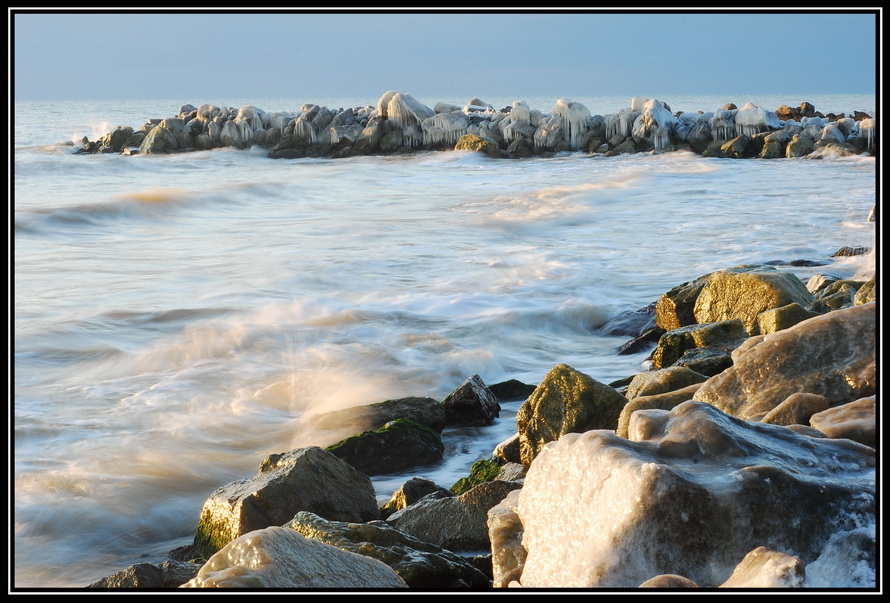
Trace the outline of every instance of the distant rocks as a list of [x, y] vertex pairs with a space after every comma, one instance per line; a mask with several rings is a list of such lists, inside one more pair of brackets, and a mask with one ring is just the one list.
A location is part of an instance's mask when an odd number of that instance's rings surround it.
[[795, 108], [784, 105], [773, 112], [749, 102], [739, 109], [731, 103], [714, 112], [672, 112], [666, 103], [657, 99], [632, 98], [630, 106], [608, 115], [594, 115], [582, 104], [562, 97], [547, 113], [529, 107], [523, 100], [500, 110], [475, 97], [462, 108], [437, 102], [432, 109], [407, 94], [388, 90], [375, 105], [334, 110], [309, 103], [294, 111], [268, 113], [250, 104], [239, 108], [184, 104], [177, 115], [163, 119], [152, 119], [137, 130], [123, 126], [95, 141], [85, 140], [77, 153], [165, 154], [228, 147], [239, 149], [254, 147], [267, 149], [270, 159], [296, 159], [306, 157], [349, 157], [357, 155], [382, 155], [439, 150], [464, 150], [481, 153], [492, 158], [521, 158], [575, 151], [604, 156], [632, 153], [686, 150], [708, 157], [770, 159], [878, 153], [876, 118], [857, 111], [853, 116], [822, 114], [806, 102]]

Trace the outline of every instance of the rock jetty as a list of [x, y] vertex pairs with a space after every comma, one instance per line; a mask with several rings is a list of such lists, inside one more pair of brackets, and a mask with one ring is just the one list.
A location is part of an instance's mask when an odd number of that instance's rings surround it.
[[[511, 381], [489, 387], [475, 374], [442, 400], [415, 396], [304, 419], [316, 429], [329, 429], [336, 445], [295, 449], [263, 459], [255, 476], [225, 485], [209, 496], [197, 520], [194, 544], [175, 551], [160, 565], [141, 563], [92, 584], [89, 588], [407, 589], [594, 588], [875, 588], [877, 579], [876, 414], [876, 277], [835, 280], [817, 273], [805, 283], [770, 265], [723, 269], [676, 286], [633, 317], [621, 316], [603, 328], [652, 348], [650, 369], [609, 385], [566, 364], [557, 364], [538, 385]], [[448, 487], [419, 476], [408, 480], [380, 506], [365, 472], [422, 471], [431, 458], [419, 452], [415, 431], [421, 431], [436, 451], [443, 428], [458, 425], [486, 426], [508, 402], [519, 403], [517, 433], [474, 464], [467, 477]], [[660, 337], [639, 338], [653, 329]]]
[[164, 154], [225, 148], [245, 149], [253, 147], [268, 149], [269, 158], [342, 157], [454, 149], [475, 151], [497, 158], [522, 158], [570, 151], [607, 156], [631, 153], [686, 150], [708, 157], [741, 158], [817, 158], [827, 155], [878, 154], [876, 117], [856, 110], [852, 116], [820, 113], [809, 103], [769, 110], [749, 102], [740, 108], [730, 102], [718, 111], [674, 112], [660, 99], [632, 98], [630, 106], [608, 115], [593, 115], [582, 103], [560, 98], [548, 112], [532, 108], [523, 99], [499, 109], [476, 97], [462, 107], [439, 102], [430, 108], [410, 95], [388, 90], [374, 106], [332, 109], [314, 104], [303, 104], [297, 112], [267, 112], [250, 104], [239, 108], [183, 104], [175, 116], [150, 120], [139, 128], [120, 126], [94, 142], [85, 137], [76, 153]]

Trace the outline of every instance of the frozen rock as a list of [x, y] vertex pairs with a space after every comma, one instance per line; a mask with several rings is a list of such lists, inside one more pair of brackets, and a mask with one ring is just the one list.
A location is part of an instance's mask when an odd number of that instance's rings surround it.
[[181, 588], [295, 589], [332, 588], [394, 589], [408, 587], [393, 569], [376, 559], [346, 551], [304, 536], [292, 529], [274, 526], [247, 533], [231, 542], [210, 558], [194, 578]]
[[530, 467], [516, 505], [526, 559], [519, 580], [520, 586], [536, 588], [633, 588], [660, 574], [679, 574], [706, 588], [724, 584], [747, 553], [761, 546], [798, 557], [805, 564], [817, 559], [835, 533], [875, 523], [875, 450], [848, 440], [814, 439], [783, 427], [738, 420], [705, 403], [687, 401], [671, 411], [639, 411], [632, 416], [632, 442], [603, 429], [567, 435], [544, 448]]
[[721, 588], [799, 588], [803, 586], [805, 579], [805, 570], [804, 565], [799, 558], [778, 551], [770, 550], [761, 546], [748, 553], [742, 561], [735, 569], [727, 581], [720, 585]]
[[876, 444], [877, 419], [876, 414], [876, 398], [874, 395], [815, 413], [809, 419], [809, 425], [832, 438], [847, 438], [874, 448]]
[[620, 415], [616, 432], [621, 437], [635, 439], [629, 435], [628, 430], [633, 413], [639, 410], [646, 410], [655, 409], [668, 411], [682, 403], [692, 400], [694, 393], [701, 387], [701, 383], [696, 383], [674, 391], [657, 394], [638, 396], [629, 401], [624, 407]]
[[560, 364], [551, 369], [533, 393], [522, 405], [517, 412], [516, 418], [520, 441], [521, 462], [528, 466], [545, 445], [568, 433], [587, 431], [593, 429], [615, 429], [622, 409], [627, 402], [626, 398], [614, 389], [565, 364]]
[[417, 539], [380, 521], [365, 523], [356, 523], [329, 521], [309, 512], [300, 512], [283, 527], [293, 529], [304, 536], [349, 552], [377, 559], [393, 569], [405, 582], [409, 588], [427, 589], [434, 588], [485, 588], [489, 586], [488, 578], [463, 557], [434, 545]]
[[705, 382], [695, 394], [693, 399], [707, 402], [734, 416], [746, 418], [771, 411], [789, 396], [798, 392], [817, 394], [827, 397], [832, 407], [876, 394], [875, 354], [876, 336], [876, 308], [873, 302], [811, 318], [787, 329], [756, 338], [743, 348], [737, 348], [733, 366]]
[[208, 557], [231, 541], [251, 531], [275, 525], [280, 526], [302, 510], [311, 511], [332, 520], [351, 521], [367, 521], [379, 518], [375, 491], [369, 477], [320, 447], [308, 447], [269, 456], [261, 463], [259, 472], [252, 478], [237, 481], [217, 489], [203, 505], [194, 541], [195, 555]]
[[581, 143], [588, 128], [588, 124], [591, 114], [588, 108], [580, 103], [563, 98], [557, 101], [552, 110], [552, 114], [561, 119], [561, 124], [565, 137], [572, 149], [576, 150], [581, 148]]

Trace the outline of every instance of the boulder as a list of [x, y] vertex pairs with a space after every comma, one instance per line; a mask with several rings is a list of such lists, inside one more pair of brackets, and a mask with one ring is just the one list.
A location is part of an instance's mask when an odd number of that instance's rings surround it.
[[489, 578], [461, 556], [430, 543], [418, 539], [381, 521], [354, 523], [330, 521], [308, 512], [301, 512], [282, 527], [292, 529], [306, 537], [338, 548], [345, 551], [362, 555], [381, 561], [394, 570], [405, 582], [410, 589], [445, 589], [488, 588]]
[[[798, 557], [805, 565], [817, 561], [837, 535], [876, 523], [875, 450], [849, 440], [818, 439], [798, 434], [788, 428], [739, 420], [701, 402], [686, 402], [669, 411], [639, 411], [632, 416], [629, 441], [603, 429], [567, 435], [544, 449], [532, 463], [515, 506], [523, 552], [509, 554], [515, 559], [525, 557], [518, 584], [533, 588], [634, 588], [652, 577], [664, 574], [680, 574], [707, 589], [724, 584], [748, 553], [760, 546]], [[872, 587], [877, 567], [871, 566]], [[848, 568], [859, 559], [849, 559]]]
[[706, 347], [707, 348], [695, 348], [686, 350], [683, 354], [672, 366], [680, 366], [688, 368], [696, 372], [710, 377], [718, 374], [732, 365], [731, 353], [723, 349]]
[[435, 495], [429, 495], [416, 503], [389, 516], [386, 521], [391, 525], [419, 539], [453, 551], [469, 551], [488, 550], [491, 546], [488, 533], [487, 520], [488, 511], [502, 500], [511, 491], [523, 487], [517, 482], [496, 480], [483, 483], [458, 496], [439, 497]]
[[445, 414], [446, 426], [484, 426], [491, 425], [500, 414], [500, 406], [495, 396], [487, 387], [478, 375], [473, 375], [457, 388], [445, 397], [442, 403]]
[[418, 466], [434, 463], [442, 459], [444, 454], [444, 446], [440, 434], [426, 426], [409, 419], [396, 419], [375, 430], [362, 432], [327, 447], [327, 451], [367, 475], [380, 475], [397, 473]]
[[674, 329], [665, 333], [659, 338], [657, 346], [652, 355], [652, 368], [659, 369], [670, 367], [680, 359], [687, 351], [698, 348], [709, 348], [721, 350], [728, 353], [740, 346], [750, 336], [739, 318], [734, 318], [717, 322], [691, 325]]
[[407, 588], [406, 584], [391, 567], [373, 558], [347, 551], [304, 536], [294, 529], [272, 526], [245, 534], [231, 542], [208, 560], [195, 577], [185, 584], [181, 588], [273, 589], [394, 589]]
[[346, 521], [368, 521], [379, 518], [376, 496], [370, 478], [329, 452], [317, 447], [307, 447], [269, 456], [261, 463], [259, 472], [251, 478], [237, 481], [217, 489], [203, 505], [194, 540], [194, 555], [208, 557], [233, 540], [251, 531], [275, 525], [280, 526], [302, 510], [314, 512], [328, 519]]
[[199, 571], [201, 564], [175, 561], [170, 560], [159, 564], [141, 563], [133, 565], [122, 571], [104, 578], [87, 586], [86, 588], [97, 589], [122, 589], [126, 588], [149, 589], [161, 589], [176, 588], [192, 579]]
[[835, 406], [875, 394], [876, 385], [875, 362], [876, 326], [876, 309], [873, 302], [811, 318], [782, 331], [759, 337], [743, 348], [739, 348], [732, 367], [708, 380], [695, 394], [694, 399], [712, 404], [731, 415], [746, 418], [771, 411], [793, 393], [801, 392], [823, 395]]
[[876, 301], [876, 293], [877, 289], [876, 284], [876, 275], [874, 275], [858, 289], [854, 297], [854, 304], [859, 305]]
[[458, 496], [468, 491], [479, 484], [497, 479], [500, 473], [500, 467], [494, 460], [480, 459], [473, 464], [467, 477], [461, 478], [449, 489], [453, 494]]
[[629, 437], [628, 430], [633, 413], [639, 410], [648, 410], [655, 409], [668, 411], [682, 403], [692, 400], [696, 391], [701, 387], [701, 383], [695, 383], [686, 387], [673, 391], [651, 395], [642, 395], [634, 398], [627, 403], [620, 414], [615, 434], [625, 438]]
[[379, 402], [368, 405], [357, 406], [323, 413], [319, 413], [306, 416], [304, 422], [309, 428], [329, 430], [334, 433], [342, 434], [342, 437], [380, 428], [390, 422], [400, 418], [408, 419], [422, 424], [441, 434], [445, 426], [445, 409], [439, 401], [428, 397], [406, 397]]
[[523, 531], [517, 508], [520, 490], [513, 490], [496, 505], [489, 510], [487, 517], [487, 523], [491, 545], [492, 555], [493, 581], [491, 585], [495, 588], [506, 588], [519, 579], [526, 559], [526, 551], [522, 544]]
[[504, 402], [525, 401], [536, 389], [535, 385], [526, 384], [514, 379], [506, 381], [494, 384], [489, 387], [490, 392], [493, 394], [498, 402]]
[[797, 276], [762, 265], [746, 270], [724, 270], [715, 272], [709, 275], [696, 299], [693, 312], [697, 323], [717, 322], [737, 318], [741, 319], [746, 330], [752, 335], [758, 335], [756, 317], [763, 311], [784, 306], [795, 302], [802, 306], [807, 306], [816, 300]]
[[669, 368], [639, 373], [630, 382], [625, 396], [629, 401], [639, 396], [650, 396], [678, 390], [694, 384], [703, 383], [708, 377], [685, 367], [669, 367]]
[[495, 141], [489, 138], [485, 138], [471, 134], [466, 134], [459, 139], [453, 148], [456, 151], [466, 150], [481, 153], [493, 158], [500, 158], [504, 156], [503, 152]]
[[159, 125], [152, 128], [146, 135], [139, 147], [139, 153], [169, 153], [175, 151], [178, 147], [177, 139], [171, 131]]
[[655, 588], [659, 589], [678, 588], [698, 588], [697, 584], [691, 580], [682, 576], [675, 574], [663, 574], [649, 579], [639, 585], [639, 588]]
[[791, 140], [786, 146], [786, 158], [794, 158], [807, 156], [815, 150], [815, 144], [811, 139], [805, 136], [798, 135], [794, 135]]
[[439, 486], [433, 481], [420, 477], [412, 477], [396, 490], [392, 495], [389, 501], [381, 507], [381, 519], [386, 519], [395, 512], [411, 505], [428, 495], [435, 493], [445, 496], [450, 496], [452, 493], [448, 490]]
[[520, 450], [521, 462], [528, 466], [545, 445], [568, 433], [587, 431], [593, 429], [615, 429], [622, 409], [627, 402], [626, 398], [610, 386], [603, 384], [565, 364], [560, 364], [551, 369], [533, 393], [522, 405], [516, 415], [517, 426], [520, 438]]
[[761, 546], [749, 552], [734, 570], [731, 576], [719, 588], [799, 588], [804, 585], [806, 573], [804, 565], [800, 558], [779, 551], [771, 550]]
[[804, 320], [818, 316], [819, 313], [810, 311], [804, 308], [797, 302], [792, 303], [781, 307], [764, 311], [757, 315], [756, 319], [757, 327], [756, 331], [761, 334], [767, 334], [786, 329]]
[[832, 438], [846, 438], [874, 448], [876, 447], [877, 437], [876, 397], [872, 395], [813, 414], [809, 417], [809, 425]]
[[792, 394], [761, 418], [761, 422], [779, 425], [808, 425], [813, 415], [829, 408], [829, 400], [822, 395], [797, 392]]

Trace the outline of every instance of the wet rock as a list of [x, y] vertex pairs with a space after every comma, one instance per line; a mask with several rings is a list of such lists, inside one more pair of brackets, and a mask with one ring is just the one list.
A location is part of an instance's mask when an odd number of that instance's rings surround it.
[[486, 575], [461, 556], [435, 545], [418, 539], [381, 521], [354, 523], [330, 521], [308, 512], [300, 512], [283, 527], [295, 530], [304, 536], [349, 552], [359, 554], [381, 561], [394, 570], [405, 582], [410, 589], [442, 589], [487, 588], [490, 583]]
[[397, 419], [408, 419], [424, 425], [441, 434], [445, 426], [445, 409], [439, 401], [428, 397], [406, 397], [307, 416], [304, 421], [309, 428], [327, 430], [345, 436], [381, 428], [388, 423]]
[[735, 349], [748, 339], [749, 335], [741, 320], [737, 318], [717, 322], [691, 325], [679, 328], [666, 332], [659, 338], [658, 345], [652, 355], [652, 368], [659, 369], [669, 367], [679, 360], [687, 351], [698, 348], [713, 348], [728, 353]]
[[672, 366], [676, 366], [685, 367], [703, 375], [710, 377], [720, 373], [728, 368], [732, 365], [731, 353], [723, 349], [717, 348], [706, 347], [704, 348], [695, 348], [686, 350], [683, 354]]
[[273, 526], [247, 533], [231, 542], [210, 558], [194, 578], [181, 588], [282, 589], [315, 589], [324, 588], [355, 589], [399, 589], [408, 587], [394, 570], [382, 562], [372, 558], [343, 550], [304, 536], [290, 528]]
[[656, 588], [660, 589], [673, 588], [698, 588], [697, 584], [691, 580], [682, 576], [675, 574], [663, 574], [654, 577], [640, 584], [639, 588]]
[[451, 492], [432, 481], [421, 477], [412, 477], [396, 490], [392, 495], [390, 499], [381, 509], [381, 519], [386, 519], [395, 512], [405, 508], [413, 504], [429, 494], [437, 493], [446, 496], [452, 496]]
[[523, 465], [529, 465], [545, 445], [567, 433], [582, 432], [592, 429], [615, 429], [622, 409], [627, 402], [626, 398], [610, 386], [603, 384], [565, 364], [559, 364], [550, 371], [535, 391], [523, 404], [518, 411], [516, 417], [520, 441], [520, 454]]
[[535, 385], [526, 384], [514, 379], [491, 385], [489, 389], [498, 402], [506, 402], [523, 401], [529, 397], [536, 389]]
[[652, 410], [652, 409], [669, 411], [680, 404], [692, 400], [696, 391], [701, 387], [702, 383], [696, 383], [677, 390], [651, 395], [646, 395], [635, 397], [627, 403], [620, 413], [616, 434], [627, 439], [629, 435], [628, 430], [633, 413], [640, 410]]
[[737, 350], [732, 367], [706, 381], [695, 395], [695, 399], [707, 402], [734, 416], [745, 418], [770, 411], [792, 394], [799, 392], [823, 395], [835, 406], [875, 394], [876, 384], [875, 366], [876, 314], [874, 302], [833, 312], [804, 321], [790, 328], [757, 338]]
[[655, 575], [680, 574], [706, 588], [725, 584], [746, 554], [761, 546], [797, 557], [805, 564], [815, 561], [825, 550], [836, 533], [875, 523], [875, 451], [850, 440], [817, 439], [801, 435], [787, 428], [739, 420], [706, 403], [686, 402], [668, 412], [655, 410], [634, 412], [628, 441], [604, 429], [566, 435], [544, 449], [532, 463], [515, 507], [521, 526], [525, 560], [519, 579], [521, 586], [535, 588], [634, 588]]
[[781, 425], [809, 425], [810, 418], [815, 414], [828, 409], [829, 405], [828, 399], [820, 395], [797, 392], [790, 395], [762, 418], [760, 422]]
[[233, 540], [249, 532], [274, 525], [280, 526], [300, 511], [311, 511], [331, 520], [352, 521], [370, 521], [379, 517], [375, 491], [369, 477], [320, 447], [308, 447], [269, 456], [261, 463], [259, 472], [251, 478], [237, 481], [217, 489], [203, 505], [194, 541], [194, 555], [208, 557]]
[[482, 426], [491, 425], [500, 414], [500, 406], [495, 396], [487, 387], [478, 375], [473, 375], [447, 396], [442, 402], [445, 411], [446, 425], [451, 426]]
[[625, 396], [629, 401], [639, 396], [650, 396], [682, 389], [690, 385], [702, 383], [707, 380], [706, 376], [685, 367], [670, 367], [668, 368], [639, 373], [632, 380], [629, 385]]
[[874, 448], [877, 440], [876, 396], [869, 396], [813, 414], [809, 419], [809, 425], [832, 438], [846, 438]]
[[396, 419], [375, 430], [368, 431], [349, 437], [325, 448], [329, 452], [367, 475], [395, 474], [411, 468], [436, 462], [442, 459], [444, 454], [444, 446], [440, 434], [426, 426], [409, 419]]
[[459, 139], [454, 148], [455, 151], [466, 150], [481, 153], [493, 158], [500, 158], [504, 156], [503, 152], [495, 141], [489, 138], [485, 138], [471, 134], [466, 134]]
[[459, 496], [443, 497], [427, 496], [416, 503], [391, 515], [386, 521], [391, 525], [419, 539], [456, 552], [467, 551], [489, 550], [491, 546], [488, 533], [487, 522], [488, 511], [502, 500], [511, 491], [523, 487], [520, 483], [496, 480], [483, 483]]
[[124, 588], [145, 589], [159, 589], [176, 588], [192, 579], [199, 571], [201, 564], [175, 561], [166, 561], [160, 564], [142, 563], [133, 565], [122, 571], [104, 578], [87, 586], [91, 589], [120, 589]]
[[819, 315], [817, 312], [812, 312], [801, 307], [799, 303], [794, 302], [785, 306], [764, 311], [757, 315], [756, 319], [757, 325], [757, 332], [761, 334], [767, 334], [786, 329], [800, 322]]
[[710, 275], [695, 301], [694, 312], [696, 322], [701, 323], [718, 322], [737, 318], [741, 320], [746, 330], [752, 335], [758, 334], [756, 318], [761, 312], [795, 303], [805, 307], [816, 300], [799, 279], [792, 274], [765, 267], [755, 267], [744, 271], [730, 270], [718, 271]]

